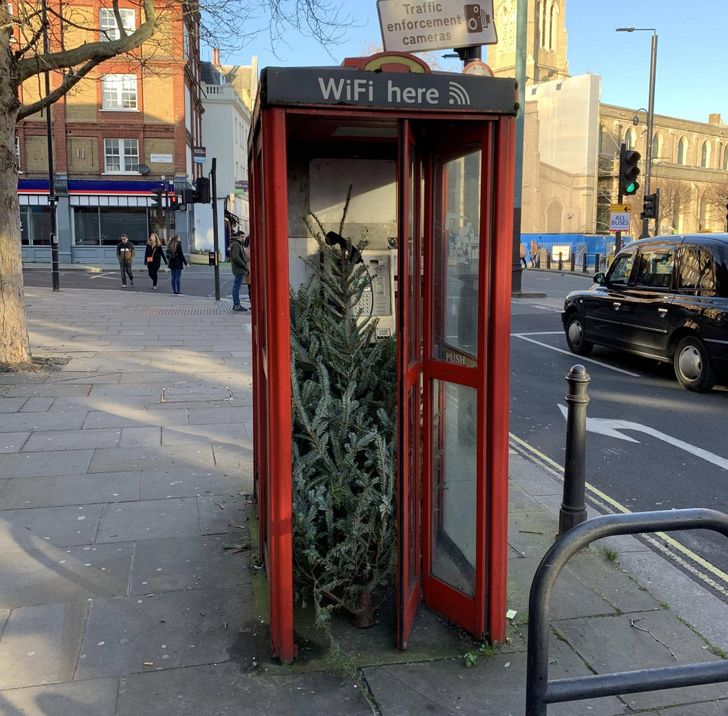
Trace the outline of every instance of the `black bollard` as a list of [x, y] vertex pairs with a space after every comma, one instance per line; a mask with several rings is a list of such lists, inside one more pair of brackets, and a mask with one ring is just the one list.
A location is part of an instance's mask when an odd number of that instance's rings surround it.
[[588, 267], [588, 254], [585, 252], [583, 255], [583, 264], [582, 271], [583, 273], [587, 273]]
[[585, 491], [586, 467], [586, 430], [587, 406], [589, 402], [588, 389], [590, 378], [584, 366], [577, 364], [572, 367], [566, 379], [570, 389], [566, 397], [568, 410], [567, 417], [566, 444], [563, 499], [559, 517], [559, 535], [586, 520]]
[[571, 251], [570, 262], [570, 269], [572, 273], [575, 272], [575, 267], [576, 259], [575, 252]]
[[562, 254], [560, 251], [558, 254], [558, 271], [563, 271], [563, 265]]
[[551, 251], [549, 250], [546, 255], [546, 267], [549, 271], [551, 268]]
[[596, 252], [595, 257], [595, 264], [594, 271], [595, 273], [599, 272], [600, 262], [600, 254]]

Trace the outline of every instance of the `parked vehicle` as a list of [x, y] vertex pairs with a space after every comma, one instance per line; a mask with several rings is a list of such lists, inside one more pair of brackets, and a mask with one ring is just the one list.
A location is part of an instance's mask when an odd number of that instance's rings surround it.
[[595, 344], [627, 351], [663, 362], [672, 362], [678, 382], [689, 391], [709, 391], [728, 368], [728, 234], [701, 234], [650, 238], [631, 243], [618, 253], [607, 272], [594, 274], [595, 285], [588, 290], [572, 292], [566, 297], [562, 317], [567, 342], [571, 351], [579, 355], [588, 355]]

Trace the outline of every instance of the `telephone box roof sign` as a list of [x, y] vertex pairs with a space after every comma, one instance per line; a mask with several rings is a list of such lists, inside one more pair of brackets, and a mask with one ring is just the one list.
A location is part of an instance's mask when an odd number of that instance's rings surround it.
[[384, 49], [388, 51], [417, 52], [474, 46], [497, 43], [497, 36], [493, 18], [493, 0], [467, 1], [461, 0], [430, 0], [409, 2], [401, 0], [377, 0]]
[[451, 73], [370, 72], [344, 68], [281, 68], [269, 67], [262, 71], [260, 93], [261, 106], [330, 105], [369, 108], [473, 112], [482, 112], [516, 115], [516, 84], [514, 79], [473, 76]]

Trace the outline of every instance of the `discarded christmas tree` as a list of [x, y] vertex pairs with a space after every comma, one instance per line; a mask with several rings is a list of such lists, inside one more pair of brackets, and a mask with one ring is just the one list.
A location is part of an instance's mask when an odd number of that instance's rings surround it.
[[357, 626], [372, 626], [378, 597], [385, 594], [392, 584], [396, 554], [394, 458], [395, 448], [396, 345], [393, 339], [375, 340], [376, 320], [359, 308], [359, 301], [372, 282], [363, 263], [359, 262], [361, 246], [355, 247], [341, 236], [343, 218], [338, 233], [328, 232], [313, 214], [307, 223], [318, 243], [320, 252], [309, 260], [310, 278], [291, 298], [291, 347], [292, 351], [294, 570], [297, 592], [302, 599], [312, 596], [319, 625], [326, 626], [334, 609], [343, 609], [352, 615]]

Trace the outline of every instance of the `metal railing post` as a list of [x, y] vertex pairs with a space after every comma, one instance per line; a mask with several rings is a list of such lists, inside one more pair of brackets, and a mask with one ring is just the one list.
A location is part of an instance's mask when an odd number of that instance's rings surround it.
[[583, 256], [583, 266], [582, 271], [583, 273], [587, 273], [588, 267], [588, 254], [585, 252]]
[[572, 367], [566, 378], [569, 388], [566, 398], [568, 408], [567, 419], [563, 498], [559, 516], [559, 535], [586, 520], [585, 490], [586, 470], [586, 429], [587, 407], [589, 402], [588, 389], [590, 378], [584, 366], [577, 364]]
[[570, 269], [572, 273], [575, 271], [576, 256], [575, 252], [571, 251], [570, 262]]
[[601, 258], [599, 253], [595, 253], [595, 273], [599, 272], [600, 268]]
[[562, 254], [560, 251], [558, 254], [558, 269], [559, 271], [563, 271], [563, 263]]

